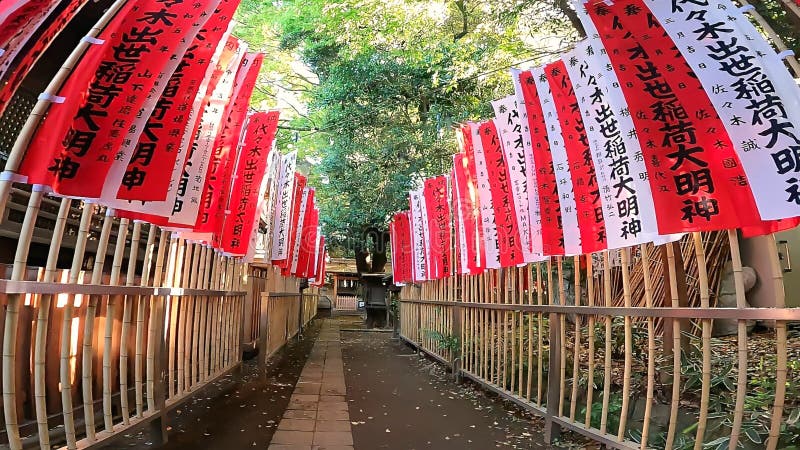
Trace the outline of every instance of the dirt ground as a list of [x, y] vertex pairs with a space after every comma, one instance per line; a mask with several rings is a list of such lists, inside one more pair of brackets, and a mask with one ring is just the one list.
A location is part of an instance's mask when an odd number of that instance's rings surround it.
[[[547, 448], [532, 426], [532, 419], [506, 407], [499, 399], [492, 399], [468, 383], [457, 385], [439, 364], [427, 359], [387, 333], [342, 331], [343, 355], [355, 449], [486, 449], [490, 448], [533, 449]], [[343, 320], [342, 329], [358, 328], [357, 322], [348, 323]]]

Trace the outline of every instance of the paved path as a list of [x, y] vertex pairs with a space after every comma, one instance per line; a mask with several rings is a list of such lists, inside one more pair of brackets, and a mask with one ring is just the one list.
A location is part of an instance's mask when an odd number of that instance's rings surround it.
[[338, 321], [326, 319], [319, 336], [298, 381], [286, 410], [271, 441], [269, 450], [353, 450], [353, 439], [347, 401], [341, 346], [341, 337]]

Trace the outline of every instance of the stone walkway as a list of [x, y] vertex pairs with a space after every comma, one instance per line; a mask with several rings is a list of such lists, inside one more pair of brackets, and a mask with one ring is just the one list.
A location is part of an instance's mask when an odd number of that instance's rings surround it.
[[320, 333], [293, 393], [288, 407], [271, 441], [269, 450], [353, 450], [353, 439], [347, 401], [341, 346], [341, 338], [338, 321], [325, 319]]

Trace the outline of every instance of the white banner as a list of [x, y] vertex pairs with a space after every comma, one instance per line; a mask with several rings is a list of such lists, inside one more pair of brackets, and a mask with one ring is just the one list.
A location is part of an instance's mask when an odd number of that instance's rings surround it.
[[640, 145], [621, 90], [604, 49], [599, 41], [583, 41], [576, 44], [575, 49], [565, 54], [563, 58], [579, 103], [591, 149], [592, 160], [595, 166], [598, 185], [600, 190], [609, 249], [621, 248], [659, 240], [651, 189]]
[[294, 244], [292, 251], [291, 258], [292, 260], [290, 268], [290, 273], [295, 274], [297, 271], [303, 231], [305, 223], [305, 218], [308, 205], [309, 196], [312, 190], [313, 189], [307, 187], [303, 189], [297, 228], [295, 233]]
[[[730, 2], [714, 0], [696, 0], [673, 7], [669, 2], [646, 0], [647, 4], [681, 52], [705, 89], [728, 133], [744, 169], [752, 191], [761, 216], [765, 221], [800, 216], [800, 135], [796, 126], [800, 123], [800, 90], [778, 56], [750, 23]], [[734, 160], [723, 164], [736, 164]]]
[[[458, 226], [456, 230], [457, 234], [457, 241], [459, 248], [459, 261], [462, 275], [470, 273], [469, 264], [468, 246], [467, 242], [465, 220], [463, 206], [464, 200], [460, 194], [464, 189], [464, 186], [461, 186], [455, 171], [452, 171], [452, 178], [455, 188], [452, 197], [455, 201], [453, 203], [455, 209], [454, 213]], [[453, 161], [454, 167], [458, 164], [463, 165], [464, 154], [459, 153], [453, 156]], [[457, 135], [462, 134], [458, 131]]]
[[547, 129], [548, 139], [552, 156], [554, 172], [556, 176], [563, 230], [565, 255], [570, 256], [583, 254], [575, 199], [567, 154], [562, 134], [561, 126], [558, 118], [549, 84], [542, 67], [531, 69], [535, 81], [542, 108]]
[[520, 71], [512, 68], [511, 73], [515, 88], [515, 96], [519, 113], [522, 124], [522, 134], [525, 162], [528, 193], [528, 202], [529, 224], [531, 228], [531, 249], [535, 261], [543, 261], [543, 248], [538, 186], [536, 178], [536, 167], [533, 155], [533, 148], [527, 112], [523, 95], [520, 84]]
[[426, 252], [427, 242], [425, 237], [427, 226], [423, 210], [424, 206], [424, 198], [421, 189], [410, 191], [411, 226], [412, 228], [412, 242], [414, 262], [413, 271], [413, 278], [415, 282], [424, 281], [427, 279], [427, 261]]
[[521, 240], [520, 245], [522, 249], [523, 258], [526, 263], [538, 261], [534, 256], [532, 245], [532, 230], [530, 222], [527, 173], [529, 169], [526, 163], [524, 144], [524, 138], [522, 132], [522, 120], [519, 110], [516, 95], [512, 95], [492, 102], [496, 118], [495, 123], [503, 149], [505, 160], [509, 173], [509, 179], [512, 189], [511, 193], [513, 198], [517, 224]]
[[500, 267], [499, 243], [495, 216], [490, 187], [488, 172], [485, 156], [479, 131], [479, 124], [469, 123], [472, 134], [477, 183], [478, 196], [481, 214], [483, 231], [483, 241], [486, 257], [486, 268], [491, 269], [496, 269]]
[[275, 207], [273, 219], [272, 260], [283, 260], [288, 258], [289, 235], [294, 202], [293, 198], [295, 177], [295, 173], [297, 152], [294, 151], [284, 156], [281, 165], [281, 173], [278, 185], [276, 198], [278, 203]]

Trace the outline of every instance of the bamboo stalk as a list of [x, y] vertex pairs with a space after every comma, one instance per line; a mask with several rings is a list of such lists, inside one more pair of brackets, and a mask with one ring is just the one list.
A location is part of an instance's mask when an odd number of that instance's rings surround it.
[[[777, 320], [775, 324], [776, 334], [776, 379], [775, 398], [773, 406], [769, 435], [766, 444], [768, 450], [776, 450], [779, 440], [786, 392], [787, 370], [787, 335], [786, 322]], [[772, 280], [775, 292], [775, 308], [786, 308], [782, 271], [774, 235], [770, 235], [768, 248], [772, 272]]]
[[[538, 337], [537, 346], [538, 350], [537, 359], [537, 403], [540, 407], [542, 406], [543, 384], [543, 314], [538, 312]], [[537, 288], [537, 304], [542, 306], [543, 297], [542, 286], [541, 263], [536, 263], [536, 274], [537, 278], [536, 282]], [[550, 301], [550, 285], [551, 280], [548, 277], [548, 304]], [[547, 266], [549, 271], [550, 262], [548, 258]]]
[[[591, 414], [593, 407], [594, 383], [595, 361], [595, 316], [591, 315], [588, 318], [588, 366], [587, 377], [588, 375], [586, 394], [586, 410], [584, 420], [584, 425], [587, 429], [591, 427]], [[586, 259], [587, 269], [587, 300], [589, 308], [595, 306], [594, 295], [594, 285], [593, 260], [592, 255], [587, 255]]]
[[[145, 297], [139, 297], [136, 298], [137, 305], [135, 351], [134, 374], [136, 414], [140, 418], [144, 413], [144, 385], [143, 372], [145, 352], [145, 346], [144, 342], [146, 301]], [[157, 228], [153, 225], [151, 225], [148, 232], [141, 283], [142, 286], [147, 286], [149, 282], [149, 274], [155, 248], [155, 239]], [[135, 261], [134, 263], [134, 272], [135, 270]]]
[[[559, 395], [558, 416], [564, 417], [564, 409], [566, 386], [566, 318], [564, 314], [559, 314], [560, 328], [560, 374]], [[563, 259], [560, 255], [556, 257], [557, 268], [559, 304], [563, 306], [566, 304], [565, 289], [563, 278]]]
[[[709, 402], [711, 377], [710, 373], [711, 369], [711, 333], [712, 323], [710, 319], [702, 319], [702, 381], [700, 407], [700, 411], [694, 449], [699, 450], [703, 449], [703, 444], [708, 418], [708, 406]], [[692, 237], [697, 261], [698, 275], [700, 286], [700, 292], [701, 308], [706, 309], [710, 307], [710, 298], [705, 251], [703, 245], [702, 236], [700, 232], [693, 232]]]
[[[620, 442], [624, 440], [627, 425], [630, 391], [630, 380], [632, 368], [632, 354], [633, 350], [632, 337], [632, 318], [628, 315], [624, 315], [625, 350], [622, 401], [617, 438]], [[621, 257], [621, 269], [623, 284], [623, 291], [625, 307], [631, 307], [632, 302], [631, 295], [629, 268], [630, 261], [629, 248], [620, 249]]]
[[[575, 315], [575, 334], [573, 346], [573, 371], [572, 388], [570, 404], [570, 420], [574, 422], [577, 408], [577, 398], [579, 381], [578, 376], [580, 369], [581, 328], [580, 326], [581, 316]], [[574, 266], [575, 286], [575, 305], [580, 307], [581, 288], [580, 265], [581, 256], [574, 256], [573, 262]]]
[[[517, 315], [519, 323], [519, 340], [518, 344], [519, 348], [518, 373], [518, 396], [523, 397], [523, 360], [524, 352], [523, 348], [524, 342], [524, 319], [525, 313], [519, 312], [515, 314]], [[524, 301], [524, 285], [525, 279], [522, 274], [528, 274], [528, 265], [522, 270], [518, 269], [518, 283], [517, 287], [518, 297], [518, 304], [522, 304]]]
[[[527, 336], [528, 340], [527, 351], [528, 360], [527, 358], [528, 369], [527, 373], [526, 400], [530, 402], [532, 398], [533, 376], [533, 342], [534, 338], [533, 329], [533, 314], [528, 313], [524, 315], [527, 317]], [[528, 285], [527, 302], [528, 306], [533, 304], [533, 274], [533, 265], [530, 264], [526, 266], [527, 281]]]
[[[738, 446], [744, 412], [744, 407], [747, 384], [747, 322], [740, 319], [737, 323], [737, 351], [738, 355], [737, 366], [738, 373], [734, 414], [729, 445], [729, 450], [735, 450]], [[732, 229], [727, 231], [731, 254], [735, 288], [737, 308], [742, 309], [747, 308], [742, 264], [737, 231]]]
[[[49, 431], [46, 400], [46, 367], [47, 335], [49, 320], [49, 315], [52, 304], [53, 295], [41, 295], [37, 319], [34, 356], [34, 393], [38, 435], [41, 449], [46, 450], [50, 449]], [[54, 281], [57, 267], [57, 262], [67, 218], [72, 200], [64, 198], [61, 202], [52, 235], [43, 281], [48, 283]]]
[[[167, 306], [166, 309], [168, 316], [168, 349], [167, 353], [168, 359], [168, 398], [173, 398], [175, 395], [175, 374], [176, 332], [179, 298], [171, 296], [166, 297]], [[183, 240], [174, 236], [170, 238], [169, 255], [167, 261], [166, 277], [165, 284], [169, 287], [175, 287], [175, 282], [178, 276], [180, 261], [180, 256], [183, 245]]]
[[[665, 442], [665, 449], [670, 450], [673, 448], [677, 427], [680, 396], [681, 364], [681, 328], [680, 323], [677, 319], [673, 319], [673, 374], [669, 425]], [[680, 304], [678, 290], [677, 270], [676, 266], [674, 250], [674, 244], [670, 243], [666, 245], [669, 270], [669, 277], [671, 300], [671, 306], [677, 308]]]
[[[17, 173], [26, 154], [30, 143], [40, 124], [50, 107], [52, 96], [56, 96], [78, 63], [92, 44], [88, 38], [79, 42], [63, 64], [50, 81], [43, 94], [51, 94], [40, 96], [32, 111], [27, 118], [9, 154], [4, 168], [5, 172]], [[90, 30], [85, 35], [90, 38], [97, 37], [125, 4], [128, 0], [116, 0]], [[5, 179], [0, 182], [0, 212], [6, 209], [13, 181]]]
[[[132, 312], [134, 296], [125, 296], [123, 299], [123, 315], [120, 339], [119, 373], [120, 379], [120, 401], [123, 425], [127, 427], [130, 423], [130, 411], [128, 395], [128, 345], [132, 320]], [[131, 237], [131, 246], [126, 276], [126, 285], [131, 286], [134, 284], [136, 267], [138, 256], [138, 249], [141, 237], [141, 222], [135, 220]]]
[[[2, 369], [3, 375], [3, 406], [6, 429], [10, 448], [15, 450], [22, 449], [17, 412], [16, 369], [16, 352], [19, 323], [19, 312], [25, 296], [21, 294], [7, 295], [7, 305], [4, 332]], [[24, 280], [30, 244], [35, 227], [35, 221], [38, 214], [43, 194], [41, 189], [35, 189], [30, 194], [28, 206], [21, 229], [13, 265], [11, 279], [16, 281]]]
[[[607, 433], [610, 394], [612, 361], [611, 359], [612, 321], [612, 316], [605, 316], [605, 338], [604, 361], [604, 383], [600, 430], [603, 435]], [[604, 288], [605, 306], [609, 307], [612, 303], [612, 298], [611, 275], [610, 260], [608, 250], [603, 252], [603, 280]]]
[[[67, 449], [72, 450], [77, 449], [72, 397], [72, 384], [70, 362], [70, 351], [72, 318], [74, 303], [74, 296], [69, 296], [64, 308], [61, 332], [61, 342], [59, 372], [61, 391], [62, 411]], [[69, 274], [69, 284], [76, 284], [79, 279], [94, 206], [89, 203], [85, 203], [82, 212], [71, 268]]]
[[[101, 296], [91, 295], [88, 301], [84, 325], [82, 361], [82, 389], [86, 438], [90, 443], [96, 440], [93, 393], [93, 374], [92, 370], [94, 353], [93, 344], [96, 314], [97, 306]], [[111, 210], [107, 210], [104, 219], [95, 257], [91, 280], [91, 284], [96, 285], [102, 282], [103, 269], [113, 218]]]
[[[645, 450], [648, 444], [654, 397], [655, 373], [655, 336], [654, 321], [652, 317], [647, 317], [648, 337], [648, 354], [646, 400], [640, 449]], [[650, 261], [647, 245], [641, 244], [640, 246], [642, 269], [645, 291], [646, 308], [653, 308], [653, 294], [650, 270]]]

